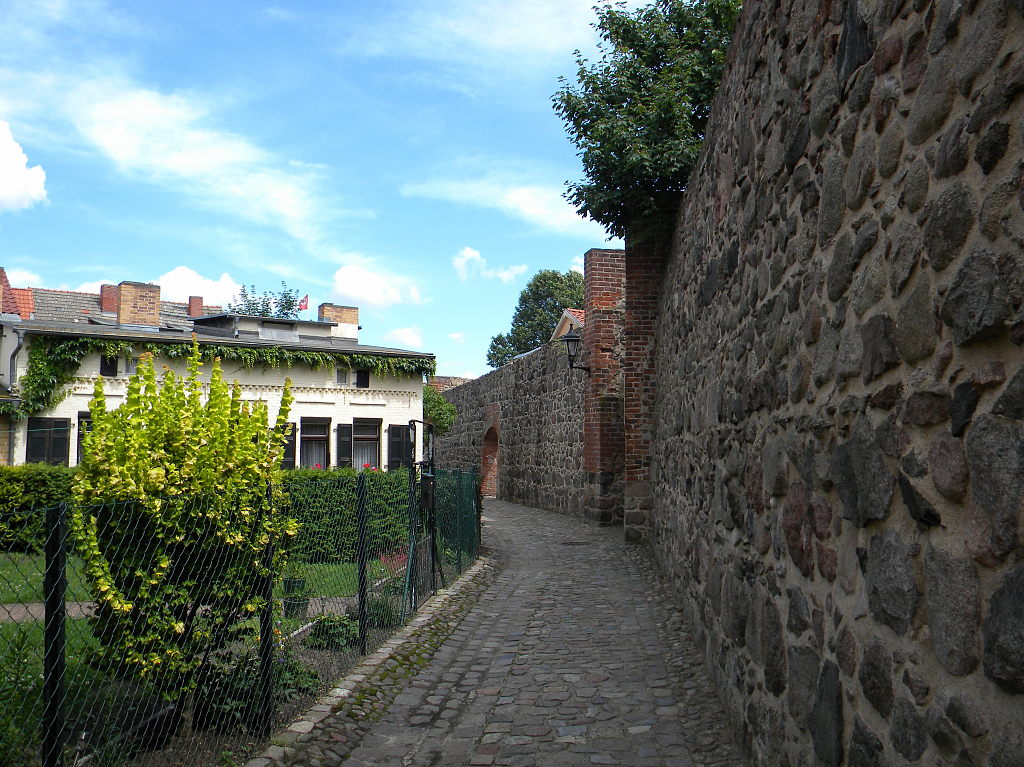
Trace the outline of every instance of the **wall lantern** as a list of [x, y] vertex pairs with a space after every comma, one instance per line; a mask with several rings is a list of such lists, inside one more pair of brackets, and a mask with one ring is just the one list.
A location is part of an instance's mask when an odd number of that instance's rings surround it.
[[560, 339], [565, 344], [570, 370], [576, 369], [585, 371], [589, 375], [591, 372], [589, 368], [584, 366], [575, 364], [575, 361], [579, 354], [581, 349], [581, 336], [576, 332], [575, 328], [570, 328]]

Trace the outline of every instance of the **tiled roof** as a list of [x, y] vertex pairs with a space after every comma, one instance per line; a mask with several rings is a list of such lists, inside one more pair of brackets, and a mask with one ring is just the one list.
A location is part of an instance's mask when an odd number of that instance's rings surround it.
[[456, 387], [475, 379], [463, 377], [451, 376], [431, 376], [426, 383], [440, 393]]
[[28, 288], [13, 288], [12, 291], [17, 307], [17, 313], [24, 319], [31, 318], [34, 312], [34, 302], [32, 289]]
[[[98, 294], [36, 288], [23, 290], [30, 295], [34, 301], [34, 319], [62, 323], [80, 322], [102, 315], [100, 298]], [[191, 329], [191, 324], [188, 319], [188, 304], [179, 302], [160, 301], [160, 320], [162, 325]], [[212, 315], [221, 313], [221, 306], [203, 306], [204, 315]]]
[[0, 302], [0, 312], [8, 314], [18, 314], [18, 307], [5, 269], [0, 268], [0, 293], [2, 293], [2, 302]]
[[575, 319], [576, 318], [581, 325], [585, 324], [585, 316], [586, 312], [582, 309], [570, 308], [566, 308], [565, 311], [572, 315]]

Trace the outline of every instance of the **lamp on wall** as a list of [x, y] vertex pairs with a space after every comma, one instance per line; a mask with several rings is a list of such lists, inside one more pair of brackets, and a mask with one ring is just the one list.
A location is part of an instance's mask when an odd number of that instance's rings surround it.
[[585, 371], [589, 375], [591, 372], [589, 368], [584, 366], [575, 364], [575, 361], [580, 352], [582, 338], [572, 326], [560, 339], [565, 344], [570, 370], [576, 369]]

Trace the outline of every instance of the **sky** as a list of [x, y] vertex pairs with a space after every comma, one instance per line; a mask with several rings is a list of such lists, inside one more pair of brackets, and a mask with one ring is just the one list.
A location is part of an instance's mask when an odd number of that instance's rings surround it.
[[167, 301], [202, 295], [207, 304], [226, 304], [243, 285], [279, 291], [282, 280], [310, 300], [302, 319], [316, 319], [316, 305], [326, 301], [360, 307], [361, 342], [435, 353], [440, 375], [476, 376], [488, 372], [485, 357], [491, 337], [508, 329], [520, 290], [538, 269], [580, 269], [586, 249], [619, 246], [598, 223], [580, 218], [562, 196], [566, 181], [580, 179], [581, 163], [550, 103], [561, 76], [574, 77], [576, 48], [594, 58], [593, 0], [344, 0], [266, 4], [251, 0], [204, 1], [0, 0], [0, 262], [14, 285], [97, 292], [99, 284], [127, 280], [158, 282]]

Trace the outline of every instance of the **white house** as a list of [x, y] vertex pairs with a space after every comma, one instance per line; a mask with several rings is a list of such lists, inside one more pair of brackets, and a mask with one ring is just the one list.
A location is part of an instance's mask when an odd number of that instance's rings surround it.
[[[358, 344], [358, 308], [321, 303], [316, 322], [229, 314], [192, 296], [187, 304], [160, 300], [160, 286], [133, 282], [102, 286], [99, 294], [11, 287], [4, 270], [0, 267], [0, 463], [17, 464], [36, 461], [74, 466], [78, 463], [82, 437], [90, 426], [88, 406], [97, 378], [102, 375], [109, 408], [124, 398], [128, 379], [143, 352], [153, 351], [158, 372], [164, 366], [184, 374], [183, 347], [195, 339], [220, 359], [226, 380], [239, 380], [245, 400], [266, 400], [272, 417], [276, 414], [286, 377], [293, 381], [292, 436], [285, 458], [285, 466], [327, 467], [338, 466], [397, 468], [419, 459], [419, 440], [410, 439], [409, 421], [422, 418], [423, 375], [434, 372], [434, 356], [425, 353]], [[55, 387], [47, 383], [55, 363], [68, 371]], [[39, 405], [49, 395], [46, 407]]]

